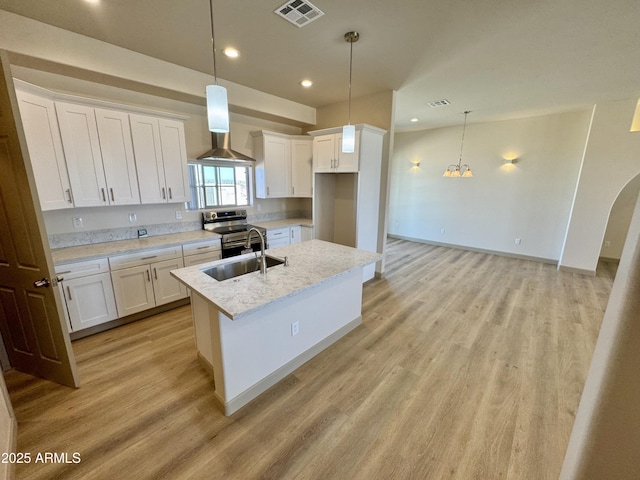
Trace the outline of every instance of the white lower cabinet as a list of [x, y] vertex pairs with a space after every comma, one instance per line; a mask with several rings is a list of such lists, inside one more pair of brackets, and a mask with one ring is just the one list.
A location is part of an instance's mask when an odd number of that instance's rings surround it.
[[269, 249], [289, 245], [290, 243], [290, 227], [282, 227], [281, 228], [269, 229], [267, 231], [267, 245]]
[[63, 279], [59, 284], [65, 303], [66, 310], [72, 331], [77, 331], [116, 319], [118, 315], [111, 278], [109, 274], [109, 266], [107, 258], [61, 265], [55, 267], [56, 274]]
[[299, 243], [302, 241], [301, 236], [301, 226], [297, 225], [290, 227], [290, 244], [294, 244]]
[[313, 227], [307, 226], [301, 226], [301, 241], [303, 242], [312, 240], [314, 237], [314, 232]]
[[219, 239], [209, 241], [197, 242], [183, 245], [184, 265], [186, 267], [222, 259], [221, 248], [221, 240]]
[[184, 298], [187, 296], [185, 287], [170, 275], [170, 271], [184, 266], [182, 255], [182, 247], [178, 246], [110, 257], [109, 261], [116, 302], [120, 318], [129, 315]]

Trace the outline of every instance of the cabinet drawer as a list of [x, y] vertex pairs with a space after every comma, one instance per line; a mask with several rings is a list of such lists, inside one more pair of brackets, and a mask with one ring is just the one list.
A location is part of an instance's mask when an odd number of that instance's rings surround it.
[[83, 277], [96, 274], [109, 272], [109, 263], [107, 258], [100, 258], [100, 259], [57, 265], [55, 267], [55, 273], [61, 276], [66, 280]]
[[267, 239], [270, 240], [276, 240], [283, 237], [288, 239], [289, 237], [289, 231], [290, 233], [289, 227], [281, 227], [283, 228], [271, 229], [267, 230]]
[[182, 256], [182, 246], [176, 246], [174, 247], [168, 247], [160, 249], [148, 250], [140, 252], [109, 257], [109, 263], [111, 270], [115, 270], [153, 263], [180, 257]]
[[182, 247], [184, 256], [190, 256], [213, 251], [217, 250], [221, 250], [221, 239], [217, 239], [212, 241], [210, 240], [199, 242], [195, 242], [183, 245]]
[[188, 267], [218, 260], [222, 259], [220, 250], [207, 250], [207, 251], [193, 255], [185, 256], [184, 259], [184, 266]]

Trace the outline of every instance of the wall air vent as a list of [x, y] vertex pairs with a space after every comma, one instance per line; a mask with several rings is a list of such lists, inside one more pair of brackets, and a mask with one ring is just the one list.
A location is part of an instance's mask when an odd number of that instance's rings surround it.
[[304, 26], [319, 18], [324, 15], [324, 13], [308, 1], [302, 0], [294, 0], [286, 3], [273, 12], [277, 14], [291, 23], [298, 27]]
[[428, 106], [431, 107], [440, 107], [450, 105], [450, 103], [448, 100], [444, 99], [441, 100], [433, 101], [427, 103]]

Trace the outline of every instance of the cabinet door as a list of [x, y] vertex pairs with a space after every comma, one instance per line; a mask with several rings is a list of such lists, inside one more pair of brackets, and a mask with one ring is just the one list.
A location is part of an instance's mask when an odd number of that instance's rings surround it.
[[143, 204], [166, 203], [167, 199], [165, 177], [158, 119], [153, 117], [129, 114], [137, 175], [139, 184], [140, 197]]
[[73, 207], [70, 185], [55, 109], [54, 101], [24, 92], [17, 91], [20, 112], [24, 128], [30, 158], [32, 165], [40, 204], [42, 211]]
[[152, 273], [155, 302], [156, 305], [161, 305], [187, 297], [186, 287], [170, 275], [170, 271], [184, 267], [183, 258], [178, 258], [150, 264]]
[[302, 242], [309, 241], [313, 239], [313, 227], [302, 226], [301, 229], [301, 240]]
[[264, 173], [266, 185], [266, 194], [267, 198], [272, 198], [289, 197], [291, 181], [290, 176], [290, 144], [289, 140], [284, 138], [267, 136], [265, 134], [264, 141]]
[[301, 226], [291, 226], [290, 229], [290, 244], [294, 244], [302, 242], [301, 237]]
[[108, 200], [110, 205], [117, 205], [140, 204], [140, 199], [129, 121], [129, 114], [112, 110], [95, 109], [95, 113], [106, 182], [108, 190]]
[[324, 135], [313, 138], [313, 152], [314, 172], [332, 172], [335, 161], [335, 137], [334, 133], [329, 135]]
[[188, 195], [189, 187], [187, 165], [187, 160], [184, 127], [183, 122], [163, 119], [159, 119], [159, 126], [165, 179], [167, 191], [166, 195], [168, 203], [175, 202], [185, 202], [190, 200]]
[[89, 107], [61, 102], [55, 102], [58, 121], [75, 206], [103, 206], [108, 204], [105, 178], [94, 109]]
[[208, 252], [187, 256], [184, 257], [184, 267], [188, 267], [218, 260], [222, 259], [221, 250], [213, 250]]
[[291, 193], [293, 197], [312, 197], [312, 182], [313, 152], [311, 140], [291, 140]]
[[267, 244], [268, 248], [274, 248], [290, 244], [290, 227], [281, 227], [283, 228], [271, 229], [267, 230]]
[[342, 153], [342, 133], [336, 134], [336, 149], [337, 167], [336, 172], [359, 172], [359, 153], [360, 131], [356, 131], [355, 136], [355, 148], [353, 153]]
[[76, 331], [113, 320], [118, 317], [111, 278], [109, 272], [85, 277], [62, 281], [63, 290], [71, 324], [72, 330]]
[[122, 317], [155, 307], [154, 293], [149, 265], [143, 265], [110, 272], [112, 279], [118, 314]]

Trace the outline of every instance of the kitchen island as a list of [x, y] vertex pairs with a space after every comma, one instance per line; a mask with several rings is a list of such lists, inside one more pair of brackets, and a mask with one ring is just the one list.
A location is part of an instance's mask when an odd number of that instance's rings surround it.
[[213, 267], [253, 257], [253, 253], [187, 268], [171, 271], [172, 275], [191, 289], [191, 300], [198, 357], [215, 379], [215, 395], [220, 409], [226, 416], [233, 413], [350, 331], [361, 323], [362, 281], [362, 267], [380, 260], [383, 254], [366, 251], [318, 240], [314, 240], [266, 251], [268, 255], [288, 258], [288, 267], [283, 264], [270, 267], [265, 275], [255, 271], [219, 282], [204, 272]]

